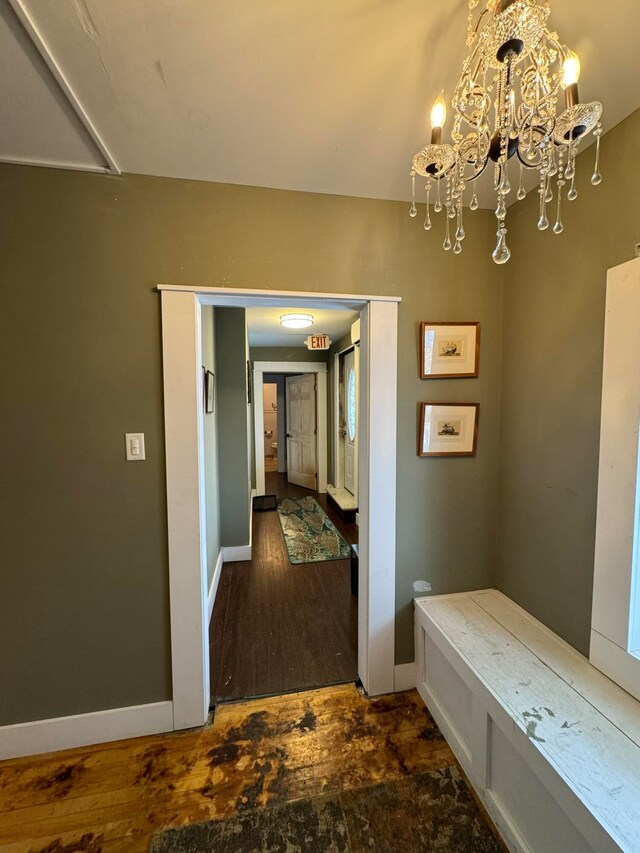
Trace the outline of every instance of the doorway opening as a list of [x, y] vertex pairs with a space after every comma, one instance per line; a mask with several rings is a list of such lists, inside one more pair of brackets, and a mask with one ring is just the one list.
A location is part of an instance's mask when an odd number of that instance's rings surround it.
[[305, 346], [306, 333], [283, 331], [278, 321], [287, 303], [274, 310], [254, 308], [246, 311], [248, 350], [251, 375], [255, 475], [250, 558], [224, 564], [212, 617], [210, 637], [212, 703], [217, 703], [355, 681], [358, 674], [358, 625], [357, 588], [353, 581], [352, 546], [359, 541], [356, 523], [346, 524], [327, 502], [327, 478], [333, 477], [328, 392], [331, 383], [332, 341], [347, 337], [359, 314], [350, 310], [311, 310], [315, 327], [321, 330], [324, 349], [311, 350]]
[[397, 379], [397, 312], [399, 299], [392, 297], [240, 290], [161, 285], [162, 301], [163, 355], [168, 526], [169, 530], [169, 577], [174, 729], [203, 725], [208, 716], [210, 692], [209, 648], [208, 637], [210, 595], [213, 589], [208, 579], [203, 437], [203, 391], [201, 311], [204, 306], [237, 307], [282, 306], [304, 309], [347, 309], [359, 312], [361, 324], [360, 410], [363, 414], [358, 451], [359, 541], [358, 674], [367, 692], [373, 695], [394, 691], [395, 549], [395, 512], [388, 509], [395, 506]]
[[[279, 423], [284, 417], [283, 404], [278, 402], [279, 384], [277, 380], [281, 377], [274, 377], [275, 381], [269, 382], [265, 379], [262, 385], [263, 416], [264, 426], [264, 472], [271, 474], [278, 469], [278, 439], [280, 432]], [[284, 446], [280, 442], [280, 453], [284, 456]]]
[[[254, 392], [253, 423], [255, 470], [254, 490], [257, 496], [271, 494], [266, 488], [265, 476], [267, 470], [265, 462], [269, 457], [269, 451], [275, 452], [276, 470], [280, 473], [286, 473], [290, 482], [324, 493], [327, 489], [329, 458], [327, 383], [328, 376], [327, 361], [259, 361], [262, 348], [251, 348], [252, 362], [252, 384]], [[277, 434], [274, 448], [272, 420], [268, 422], [269, 406], [265, 403], [264, 386], [279, 384], [281, 391], [276, 401], [280, 417], [276, 417]]]

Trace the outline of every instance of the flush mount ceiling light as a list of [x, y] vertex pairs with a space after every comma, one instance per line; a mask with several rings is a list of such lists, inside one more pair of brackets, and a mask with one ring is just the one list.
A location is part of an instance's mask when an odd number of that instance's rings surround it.
[[299, 313], [291, 313], [280, 316], [280, 323], [283, 327], [295, 329], [303, 329], [313, 325], [313, 316], [309, 314]]
[[[570, 185], [566, 196], [571, 202], [578, 197], [575, 185], [576, 159], [580, 143], [592, 131], [597, 140], [595, 169], [591, 181], [594, 186], [600, 183], [599, 163], [602, 105], [598, 102], [580, 104], [578, 93], [580, 63], [576, 54], [560, 42], [557, 34], [547, 29], [551, 0], [468, 0], [468, 54], [451, 102], [454, 113], [451, 145], [441, 142], [447, 106], [441, 94], [431, 112], [431, 142], [412, 158], [413, 201], [409, 215], [416, 217], [415, 192], [416, 175], [425, 176], [427, 209], [424, 230], [431, 230], [430, 195], [435, 186], [434, 212], [445, 210], [446, 227], [443, 248], [460, 254], [464, 238], [463, 207], [465, 191], [493, 162], [498, 241], [492, 257], [497, 264], [506, 264], [511, 254], [506, 242], [507, 197], [511, 191], [508, 162], [516, 155], [512, 168], [519, 167], [518, 201], [525, 197], [524, 170], [538, 170], [540, 203], [538, 229], [548, 230], [547, 205], [553, 201], [556, 182], [557, 210], [553, 233], [563, 233], [562, 212], [563, 187]], [[560, 88], [565, 90], [565, 110], [558, 114]], [[475, 187], [468, 207], [475, 211], [479, 205]], [[450, 220], [455, 220], [455, 237], [451, 240]]]

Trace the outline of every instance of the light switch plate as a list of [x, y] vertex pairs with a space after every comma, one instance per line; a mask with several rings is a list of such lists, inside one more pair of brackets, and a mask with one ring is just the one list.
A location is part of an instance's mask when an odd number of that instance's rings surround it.
[[125, 435], [126, 459], [128, 461], [145, 461], [145, 448], [144, 433], [131, 433]]

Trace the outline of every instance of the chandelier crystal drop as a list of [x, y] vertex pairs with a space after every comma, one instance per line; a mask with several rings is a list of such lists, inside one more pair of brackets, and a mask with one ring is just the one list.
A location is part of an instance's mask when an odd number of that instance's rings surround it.
[[596, 163], [591, 183], [595, 186], [602, 182], [599, 168], [602, 106], [599, 102], [581, 103], [577, 92], [581, 64], [576, 54], [560, 42], [558, 34], [547, 29], [551, 0], [477, 0], [469, 0], [467, 45], [469, 52], [451, 102], [453, 113], [452, 143], [443, 143], [442, 136], [448, 107], [441, 93], [431, 112], [431, 142], [414, 156], [411, 169], [412, 191], [411, 217], [416, 217], [416, 175], [426, 178], [427, 211], [423, 229], [432, 229], [429, 205], [434, 191], [436, 199], [433, 209], [437, 214], [444, 209], [446, 222], [443, 249], [461, 253], [464, 238], [463, 207], [466, 190], [471, 187], [470, 210], [476, 210], [479, 205], [474, 182], [489, 168], [493, 168], [493, 184], [496, 195], [497, 243], [492, 257], [497, 264], [505, 264], [511, 256], [507, 243], [507, 200], [515, 183], [517, 200], [525, 198], [524, 172], [537, 170], [540, 202], [538, 228], [547, 231], [554, 216], [553, 234], [563, 233], [563, 196], [573, 202], [578, 195], [575, 185], [576, 159], [581, 142], [591, 131], [596, 138]]

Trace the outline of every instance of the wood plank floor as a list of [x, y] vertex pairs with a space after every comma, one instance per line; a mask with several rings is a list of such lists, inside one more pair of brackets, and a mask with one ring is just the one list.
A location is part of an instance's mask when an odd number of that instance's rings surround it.
[[[351, 594], [349, 560], [294, 565], [290, 563], [277, 512], [253, 512], [252, 561], [224, 564], [210, 627], [211, 686], [213, 703], [288, 692], [355, 680], [357, 676], [357, 601]], [[314, 496], [349, 544], [357, 541], [357, 525], [344, 523], [327, 504], [326, 496], [287, 483], [285, 474], [266, 473], [266, 491], [279, 497]]]
[[213, 724], [199, 730], [130, 740], [0, 763], [0, 853], [139, 853], [147, 849], [152, 834], [160, 828], [216, 819], [246, 809], [340, 791], [456, 764], [455, 759], [415, 690], [371, 700], [362, 696], [352, 684], [217, 707]]

